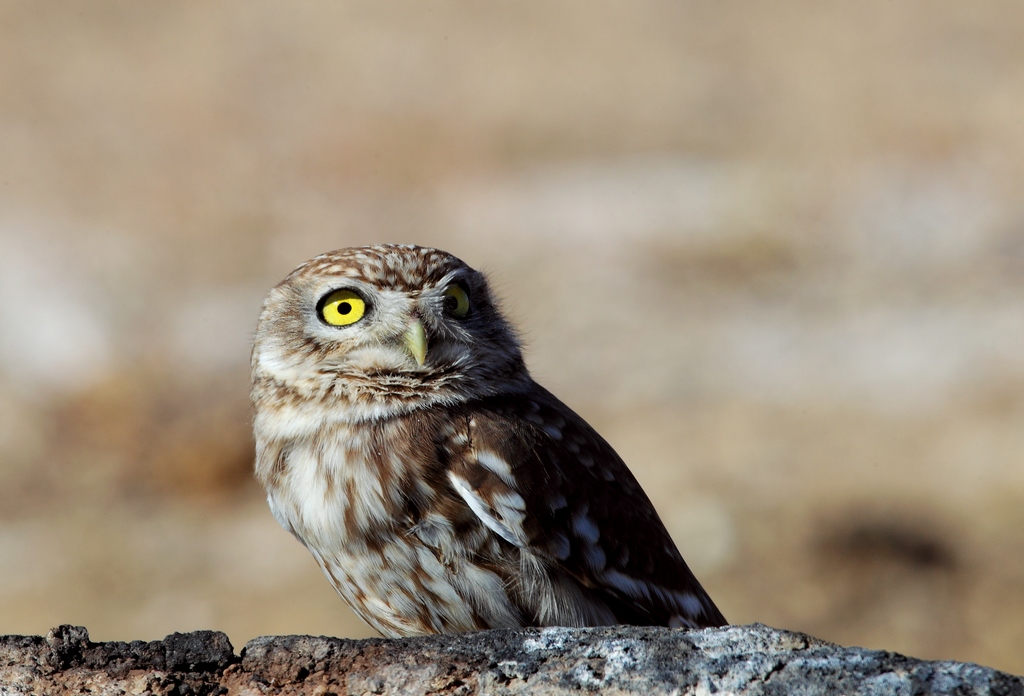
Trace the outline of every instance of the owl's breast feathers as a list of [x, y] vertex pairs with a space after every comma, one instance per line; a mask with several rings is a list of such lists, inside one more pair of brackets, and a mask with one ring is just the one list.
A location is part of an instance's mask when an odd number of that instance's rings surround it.
[[[343, 596], [375, 627], [390, 635], [531, 625], [587, 626], [618, 623], [700, 627], [727, 623], [684, 562], [646, 495], [617, 454], [587, 423], [536, 384], [529, 393], [495, 397], [446, 408], [430, 408], [397, 417], [317, 435], [314, 450], [297, 443], [264, 446], [261, 474], [277, 518], [309, 547]], [[379, 618], [381, 601], [398, 614], [388, 622]], [[382, 589], [383, 576], [398, 585]], [[456, 600], [465, 605], [435, 611]]]

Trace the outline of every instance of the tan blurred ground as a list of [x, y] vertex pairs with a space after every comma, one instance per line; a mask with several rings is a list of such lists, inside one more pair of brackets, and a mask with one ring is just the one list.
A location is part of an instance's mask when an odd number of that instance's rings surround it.
[[246, 373], [249, 337], [264, 291], [305, 258], [331, 248], [386, 240], [439, 246], [490, 272], [527, 341], [534, 375], [602, 430], [641, 478], [698, 575], [733, 623], [760, 621], [837, 641], [1024, 671], [1024, 14], [1016, 2], [738, 2], [661, 3], [5, 3], [0, 6], [0, 633], [42, 633], [57, 623], [86, 624], [96, 639], [156, 638], [177, 630], [222, 628], [237, 646], [255, 635], [286, 632], [370, 635], [331, 592], [305, 551], [275, 524], [251, 480]]

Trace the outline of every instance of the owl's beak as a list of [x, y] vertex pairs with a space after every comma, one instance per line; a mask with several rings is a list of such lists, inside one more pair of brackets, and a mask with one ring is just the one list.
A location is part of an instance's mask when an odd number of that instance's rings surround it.
[[404, 335], [404, 341], [408, 350], [419, 366], [424, 366], [427, 348], [427, 339], [422, 322], [418, 318], [414, 318], [408, 326]]

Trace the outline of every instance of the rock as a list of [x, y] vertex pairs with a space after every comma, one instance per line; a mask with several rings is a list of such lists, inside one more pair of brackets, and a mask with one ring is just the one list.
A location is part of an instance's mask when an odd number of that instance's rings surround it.
[[146, 693], [204, 694], [223, 693], [220, 683], [228, 666], [239, 661], [225, 633], [211, 631], [199, 631], [185, 634], [175, 633], [160, 641], [145, 641], [92, 643], [85, 628], [65, 625], [51, 630], [47, 637], [0, 636], [0, 695], [47, 693], [141, 694]]
[[697, 631], [623, 626], [594, 629], [552, 628], [496, 631], [407, 639], [350, 640], [307, 636], [262, 637], [250, 641], [237, 658], [225, 634], [213, 631], [173, 634], [162, 641], [92, 643], [83, 627], [60, 626], [46, 637], [0, 636], [0, 695], [58, 693], [203, 695], [208, 694], [576, 694], [594, 692], [622, 694], [935, 694], [1024, 696], [1024, 679], [969, 663], [923, 661], [888, 652], [841, 647], [801, 634], [755, 624]]

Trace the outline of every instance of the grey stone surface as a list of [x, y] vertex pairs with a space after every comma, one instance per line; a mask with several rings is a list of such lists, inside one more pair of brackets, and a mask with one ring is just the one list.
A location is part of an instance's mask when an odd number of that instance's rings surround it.
[[837, 646], [808, 636], [755, 624], [697, 631], [635, 627], [507, 630], [398, 640], [352, 640], [304, 636], [262, 637], [249, 642], [237, 658], [225, 634], [209, 631], [172, 635], [162, 641], [92, 643], [83, 627], [61, 626], [43, 637], [0, 636], [0, 695], [80, 693], [107, 694], [552, 694], [608, 693], [613, 694], [935, 694], [1024, 696], [1024, 679], [974, 664], [917, 660], [893, 653]]

